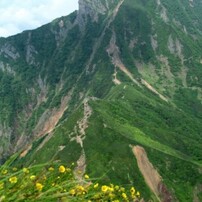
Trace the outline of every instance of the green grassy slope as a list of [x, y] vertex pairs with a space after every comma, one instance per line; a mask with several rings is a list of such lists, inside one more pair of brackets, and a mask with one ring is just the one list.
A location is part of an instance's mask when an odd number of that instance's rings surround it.
[[[181, 111], [176, 112], [176, 108], [155, 98], [151, 95], [147, 98], [133, 86], [128, 85], [124, 89], [124, 84], [112, 89], [107, 98], [103, 100], [91, 101], [90, 104], [94, 112], [90, 118], [84, 141], [84, 149], [86, 157], [87, 171], [94, 177], [101, 177], [102, 182], [111, 180], [115, 183], [121, 183], [125, 184], [136, 183], [136, 185], [142, 192], [146, 199], [152, 196], [146, 185], [137, 166], [136, 160], [129, 145], [142, 145], [146, 150], [150, 160], [157, 169], [167, 185], [175, 196], [180, 200], [185, 201], [192, 201], [193, 193], [194, 188], [201, 182], [201, 176], [198, 169], [201, 168], [201, 161], [200, 157], [201, 143], [197, 140], [198, 132], [201, 131], [200, 125], [191, 133], [192, 138], [184, 133], [183, 124], [187, 123], [186, 127], [188, 128], [194, 125], [197, 120], [189, 118]], [[76, 121], [82, 118], [83, 106], [79, 110], [66, 121], [65, 121], [55, 129], [54, 136], [39, 151], [33, 150], [23, 159], [21, 159], [22, 163], [41, 163], [51, 160], [60, 159], [65, 162], [78, 160], [81, 153], [81, 148], [75, 141], [71, 142], [69, 136], [74, 129], [73, 126], [77, 125]], [[166, 124], [162, 117], [166, 113], [157, 113], [157, 111], [165, 110], [169, 107], [170, 120], [176, 120]], [[65, 150], [59, 151], [59, 145], [65, 146]], [[180, 129], [179, 125], [183, 126]]]

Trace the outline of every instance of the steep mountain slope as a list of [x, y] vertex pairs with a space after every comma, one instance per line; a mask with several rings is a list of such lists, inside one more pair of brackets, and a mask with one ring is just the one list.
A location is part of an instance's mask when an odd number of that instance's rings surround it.
[[[26, 31], [18, 35], [7, 38], [0, 38], [0, 135], [1, 139], [0, 152], [2, 162], [15, 152], [22, 151], [20, 157], [16, 163], [26, 165], [55, 160], [59, 160], [67, 162], [77, 162], [80, 175], [87, 171], [93, 177], [102, 177], [103, 182], [110, 180], [125, 184], [134, 183], [144, 196], [146, 200], [150, 198], [159, 201], [202, 201], [201, 185], [202, 179], [201, 173], [202, 165], [201, 153], [202, 143], [201, 135], [202, 127], [202, 54], [202, 18], [201, 14], [202, 4], [201, 0], [190, 1], [186, 0], [180, 0], [173, 2], [166, 0], [109, 0], [95, 1], [79, 0], [79, 11], [58, 19], [33, 31]], [[156, 178], [149, 178], [156, 172]]]

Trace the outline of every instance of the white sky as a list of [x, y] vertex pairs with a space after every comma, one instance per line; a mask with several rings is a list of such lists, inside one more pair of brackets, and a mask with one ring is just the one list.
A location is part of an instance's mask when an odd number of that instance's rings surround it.
[[67, 15], [75, 10], [78, 10], [78, 0], [0, 0], [0, 37], [5, 37], [16, 34], [25, 30], [32, 29], [36, 28], [51, 21], [56, 18]]

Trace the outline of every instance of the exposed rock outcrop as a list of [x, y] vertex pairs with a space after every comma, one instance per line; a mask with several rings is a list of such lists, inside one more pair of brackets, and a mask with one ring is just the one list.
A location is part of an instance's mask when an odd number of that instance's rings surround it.
[[81, 28], [84, 28], [86, 22], [87, 22], [89, 16], [93, 22], [97, 22], [99, 17], [99, 15], [106, 15], [109, 10], [110, 9], [117, 5], [121, 1], [119, 0], [104, 0], [106, 1], [95, 0], [91, 1], [87, 0], [79, 0], [79, 8], [77, 20]]
[[5, 43], [1, 48], [0, 46], [0, 55], [2, 55], [6, 58], [10, 58], [14, 60], [18, 59], [20, 56], [20, 55], [15, 48], [16, 47], [14, 47], [10, 44], [9, 43]]
[[169, 191], [164, 183], [163, 184], [162, 178], [158, 172], [149, 160], [147, 156], [147, 154], [143, 147], [138, 146], [134, 146], [133, 148], [133, 152], [137, 160], [138, 166], [145, 180], [145, 181], [151, 190], [156, 196], [159, 201], [162, 202], [170, 202], [174, 201], [172, 194]]

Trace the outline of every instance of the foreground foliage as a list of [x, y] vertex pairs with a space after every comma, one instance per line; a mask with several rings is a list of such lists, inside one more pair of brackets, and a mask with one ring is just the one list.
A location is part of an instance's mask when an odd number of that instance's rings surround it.
[[111, 201], [115, 202], [124, 201], [137, 201], [140, 197], [139, 191], [136, 191], [134, 187], [128, 187], [127, 189], [121, 186], [112, 184], [106, 185], [102, 185], [98, 183], [98, 179], [90, 179], [88, 175], [80, 176], [82, 175], [80, 171], [74, 171], [74, 164], [68, 167], [61, 165], [56, 164], [54, 165], [39, 165], [32, 167], [28, 168], [24, 168], [18, 169], [14, 167], [13, 168], [4, 166], [0, 168], [0, 201], [67, 201], [86, 201], [88, 202], [93, 201], [98, 202]]

